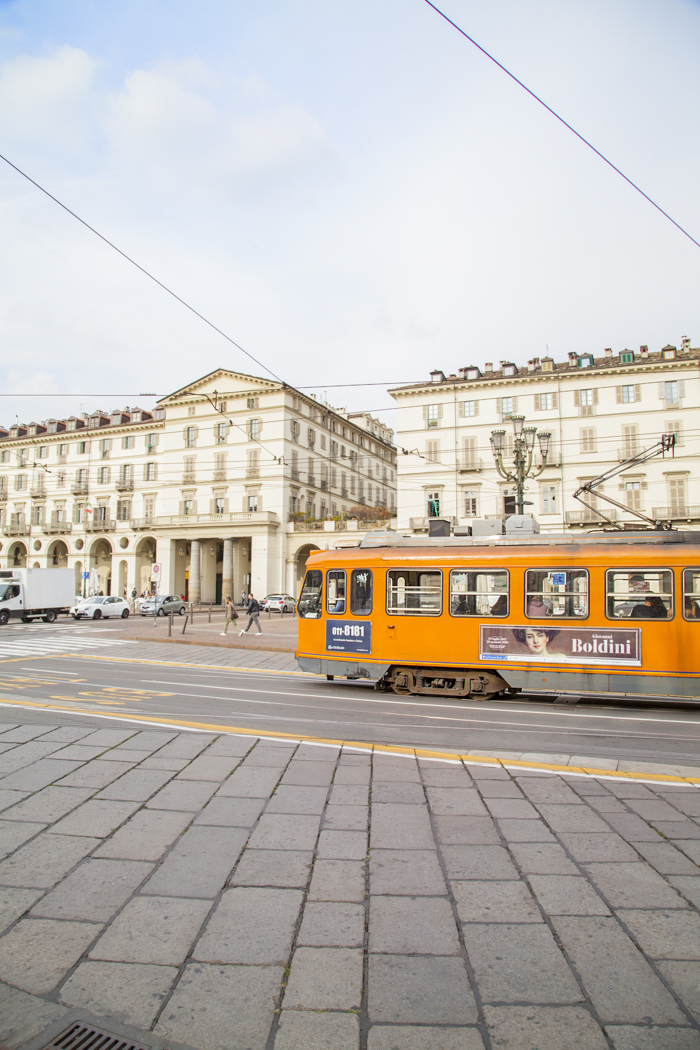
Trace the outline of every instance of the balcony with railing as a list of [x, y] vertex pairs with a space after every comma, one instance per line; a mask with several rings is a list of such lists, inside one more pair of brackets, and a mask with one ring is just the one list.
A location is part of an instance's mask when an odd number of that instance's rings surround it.
[[619, 463], [638, 456], [642, 450], [638, 445], [630, 445], [617, 450], [617, 457]]
[[71, 493], [75, 496], [87, 496], [89, 490], [87, 481], [80, 481], [76, 480], [71, 486]]
[[324, 479], [322, 479], [320, 483], [320, 487], [322, 491], [329, 491], [329, 484], [328, 480]]
[[482, 458], [471, 452], [457, 452], [457, 470], [461, 472], [476, 472], [483, 470], [483, 462]]
[[213, 480], [216, 482], [225, 481], [227, 476], [225, 468], [218, 468], [213, 470]]
[[135, 531], [152, 530], [156, 525], [156, 518], [152, 516], [147, 516], [145, 517], [129, 519], [129, 524], [132, 530]]
[[246, 467], [246, 478], [260, 478], [260, 469], [257, 464], [253, 464]]
[[37, 485], [32, 485], [30, 488], [30, 494], [31, 498], [46, 498], [47, 492], [46, 488], [42, 483]]
[[19, 536], [29, 536], [31, 533], [31, 525], [20, 515], [11, 515], [9, 519], [3, 527], [3, 534], [8, 537]]
[[315, 475], [312, 474], [308, 474], [307, 483], [308, 486], [312, 487], [316, 487], [316, 480]]
[[86, 532], [111, 532], [116, 530], [116, 519], [98, 517], [97, 519], [87, 518], [84, 522], [84, 528]]
[[579, 510], [565, 512], [565, 520], [567, 525], [604, 524], [608, 521], [617, 521], [617, 509], [611, 508], [600, 512], [586, 508]]
[[291, 467], [291, 480], [298, 482], [300, 479], [300, 472], [298, 468]]
[[64, 519], [57, 519], [53, 513], [50, 520], [42, 524], [42, 532], [47, 535], [59, 535], [70, 534], [72, 531], [72, 523]]
[[131, 492], [134, 488], [134, 482], [132, 476], [119, 476], [116, 482], [116, 490], [119, 492]]
[[182, 477], [182, 484], [190, 485], [195, 483], [195, 473], [192, 471], [184, 471]]
[[690, 521], [700, 519], [700, 506], [696, 505], [680, 504], [674, 504], [666, 506], [652, 508], [652, 517], [656, 520], [666, 521], [671, 520], [679, 520]]
[[8, 491], [5, 487], [1, 487], [3, 488], [0, 488], [0, 501], [6, 501], [8, 498]]
[[156, 522], [158, 526], [193, 526], [231, 524], [277, 524], [279, 520], [276, 513], [271, 511], [244, 511], [242, 512], [233, 512], [181, 515], [174, 515], [158, 516]]

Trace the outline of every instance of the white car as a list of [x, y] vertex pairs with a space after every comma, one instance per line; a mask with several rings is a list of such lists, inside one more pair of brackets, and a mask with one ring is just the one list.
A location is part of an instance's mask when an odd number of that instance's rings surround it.
[[90, 618], [95, 620], [105, 617], [115, 617], [128, 618], [130, 611], [130, 605], [126, 599], [112, 596], [95, 596], [81, 601], [71, 608], [70, 613], [75, 619]]
[[261, 603], [262, 610], [267, 612], [274, 611], [283, 613], [294, 612], [296, 607], [296, 599], [289, 595], [283, 594], [267, 595]]

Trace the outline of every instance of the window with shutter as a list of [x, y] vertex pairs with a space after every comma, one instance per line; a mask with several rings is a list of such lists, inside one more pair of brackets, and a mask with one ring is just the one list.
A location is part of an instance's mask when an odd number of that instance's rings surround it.
[[426, 453], [425, 457], [427, 462], [435, 463], [438, 462], [439, 452], [439, 441], [435, 440], [430, 440], [426, 442]]

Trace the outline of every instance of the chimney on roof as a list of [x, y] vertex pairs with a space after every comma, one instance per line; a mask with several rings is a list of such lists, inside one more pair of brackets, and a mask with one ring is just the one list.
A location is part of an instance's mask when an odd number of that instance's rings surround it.
[[493, 363], [489, 362], [488, 362], [486, 363], [485, 364], [485, 372], [492, 372], [493, 370]]
[[539, 369], [540, 365], [540, 358], [538, 357], [534, 357], [531, 362], [533, 371]]
[[605, 358], [612, 358], [613, 354], [612, 348], [605, 348], [604, 351]]
[[640, 355], [643, 360], [648, 358], [649, 353], [647, 345], [640, 345]]
[[568, 353], [569, 364], [573, 365], [578, 362], [578, 354], [572, 351]]
[[502, 371], [504, 365], [507, 363], [505, 360], [502, 360], [498, 362]]
[[684, 336], [681, 341], [680, 352], [683, 353], [687, 353], [691, 350], [690, 341], [690, 337]]

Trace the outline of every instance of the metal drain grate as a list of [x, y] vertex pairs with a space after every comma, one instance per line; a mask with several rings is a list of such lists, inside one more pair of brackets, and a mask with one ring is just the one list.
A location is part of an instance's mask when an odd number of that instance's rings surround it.
[[151, 1050], [151, 1045], [140, 1042], [136, 1042], [111, 1033], [84, 1022], [78, 1021], [73, 1023], [66, 1029], [44, 1046], [41, 1050]]

